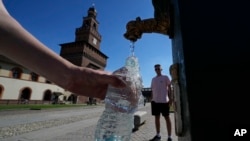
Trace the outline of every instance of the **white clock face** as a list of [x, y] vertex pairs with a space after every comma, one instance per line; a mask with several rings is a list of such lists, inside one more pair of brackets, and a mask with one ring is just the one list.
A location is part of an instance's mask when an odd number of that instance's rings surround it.
[[96, 46], [97, 42], [97, 39], [95, 38], [93, 38], [93, 42]]

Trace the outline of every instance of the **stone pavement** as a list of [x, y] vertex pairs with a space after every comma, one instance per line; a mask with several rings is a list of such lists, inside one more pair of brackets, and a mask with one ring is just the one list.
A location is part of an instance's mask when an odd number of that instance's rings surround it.
[[[137, 131], [133, 132], [131, 137], [131, 141], [148, 141], [155, 136], [156, 132], [155, 131], [154, 118], [151, 114], [151, 110], [150, 103], [147, 103], [146, 106], [139, 109], [141, 111], [147, 111], [147, 114], [146, 123], [140, 126], [140, 127]], [[55, 138], [54, 139], [54, 140], [59, 141], [92, 141], [94, 140], [94, 136], [95, 128], [96, 124], [92, 125], [87, 127], [88, 128], [77, 130], [79, 131], [69, 133], [59, 137]], [[162, 141], [167, 141], [167, 136], [166, 123], [163, 117], [161, 117], [161, 127]], [[174, 122], [174, 114], [171, 114], [172, 127], [172, 131], [173, 135], [172, 137], [173, 141], [177, 141], [177, 136], [175, 135]]]
[[[131, 141], [147, 141], [155, 136], [156, 132], [155, 129], [154, 118], [151, 114], [151, 110], [150, 103], [147, 103], [146, 107], [145, 107], [139, 110], [146, 111], [147, 111], [147, 116], [146, 123], [141, 126], [138, 131], [134, 132], [131, 137]], [[161, 131], [162, 141], [167, 141], [167, 137], [166, 123], [164, 117], [161, 116]], [[170, 115], [172, 123], [172, 137], [173, 141], [177, 141], [177, 136], [175, 135], [174, 120], [174, 115], [172, 112]]]
[[[41, 120], [51, 121], [55, 122], [54, 118], [59, 120], [62, 124], [54, 126], [50, 126], [29, 132], [6, 138], [0, 139], [2, 141], [94, 141], [94, 133], [97, 122], [103, 110], [103, 106], [99, 106], [91, 108], [85, 110], [79, 109], [72, 110], [56, 111], [50, 113], [45, 111], [45, 112], [38, 113], [31, 115], [27, 113], [9, 117], [7, 115], [5, 120], [4, 116], [0, 116], [0, 126], [7, 126], [3, 124], [8, 124], [12, 125], [13, 120], [15, 125], [18, 122], [22, 123], [26, 121], [19, 119], [22, 118], [26, 118], [27, 122], [32, 120], [32, 124], [37, 122]], [[150, 103], [147, 103], [145, 107], [142, 107], [138, 110], [143, 111], [147, 111], [146, 123], [142, 124], [137, 131], [133, 132], [131, 137], [131, 141], [147, 141], [152, 138], [155, 134], [154, 118], [151, 113]], [[162, 141], [167, 141], [167, 136], [166, 125], [163, 117], [161, 117], [161, 125]], [[173, 141], [177, 141], [177, 137], [175, 136], [174, 123], [174, 116], [175, 115], [171, 114], [172, 125]], [[66, 121], [64, 120], [67, 119], [67, 123], [63, 123], [62, 121]], [[79, 116], [86, 116], [83, 118], [79, 118]], [[6, 120], [8, 119], [12, 119], [12, 121]]]

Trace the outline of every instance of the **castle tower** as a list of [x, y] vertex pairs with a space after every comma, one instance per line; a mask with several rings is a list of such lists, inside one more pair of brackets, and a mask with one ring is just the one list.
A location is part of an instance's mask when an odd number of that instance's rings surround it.
[[96, 21], [97, 12], [96, 10], [93, 6], [89, 8], [88, 12], [88, 16], [83, 19], [82, 27], [76, 29], [75, 36], [75, 41], [84, 41], [89, 43], [94, 47], [99, 50], [100, 48], [101, 36], [98, 31], [98, 26], [99, 24], [97, 20]]
[[[106, 66], [107, 60], [108, 57], [103, 53], [100, 50], [101, 36], [98, 31], [98, 26], [99, 24], [96, 18], [97, 16], [97, 12], [94, 6], [93, 6], [89, 8], [87, 12], [87, 16], [83, 18], [82, 26], [78, 28], [76, 28], [75, 33], [75, 41], [73, 42], [66, 43], [60, 44], [61, 48], [60, 55], [67, 60], [74, 64], [78, 66], [86, 67], [94, 69], [104, 70]], [[85, 103], [90, 98], [83, 96], [77, 96], [77, 103]]]
[[75, 33], [75, 41], [73, 42], [60, 44], [61, 48], [61, 50], [60, 55], [64, 58], [76, 65], [90, 68], [103, 70], [106, 66], [107, 61], [106, 63], [108, 57], [103, 53], [100, 50], [101, 36], [98, 31], [98, 27], [99, 23], [96, 19], [97, 15], [97, 10], [93, 6], [88, 9], [87, 17], [83, 17], [82, 27], [76, 28]]

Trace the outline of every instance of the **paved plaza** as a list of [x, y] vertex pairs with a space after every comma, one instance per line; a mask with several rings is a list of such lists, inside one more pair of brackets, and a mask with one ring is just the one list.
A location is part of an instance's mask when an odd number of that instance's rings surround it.
[[[102, 104], [97, 106], [86, 106], [83, 108], [72, 108], [41, 110], [33, 110], [11, 111], [0, 111], [0, 140], [3, 141], [94, 141], [94, 133], [97, 122], [104, 109]], [[146, 123], [140, 126], [138, 130], [132, 133], [131, 141], [147, 141], [152, 138], [155, 134], [154, 118], [151, 114], [151, 110], [149, 102], [144, 106], [139, 108], [140, 111], [147, 111]], [[161, 123], [162, 141], [167, 141], [167, 136], [166, 125], [163, 117], [161, 117]], [[171, 114], [171, 118], [173, 127], [172, 129], [173, 135], [173, 141], [177, 141], [177, 137], [175, 136], [174, 123], [174, 116], [175, 115]]]

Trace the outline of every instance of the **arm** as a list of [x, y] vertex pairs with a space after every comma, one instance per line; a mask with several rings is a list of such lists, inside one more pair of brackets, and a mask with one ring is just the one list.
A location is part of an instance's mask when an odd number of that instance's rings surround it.
[[167, 87], [168, 87], [168, 94], [169, 100], [169, 104], [172, 105], [173, 101], [173, 97], [171, 85], [170, 83]]
[[33, 71], [45, 77], [65, 89], [75, 93], [87, 96], [97, 97], [103, 99], [105, 96], [106, 91], [109, 84], [116, 87], [124, 87], [125, 83], [118, 78], [106, 72], [102, 71], [94, 70], [87, 68], [79, 67], [74, 65], [55, 53], [43, 44], [27, 31], [12, 17], [8, 13], [3, 4], [2, 0], [0, 0], [0, 54], [1, 54], [24, 66]]
[[172, 105], [173, 99], [172, 90], [171, 86], [171, 82], [168, 76], [166, 77], [167, 83], [166, 84], [169, 101], [169, 104]]
[[153, 78], [151, 81], [151, 94], [149, 98], [150, 98], [150, 101], [152, 101], [153, 95]]

